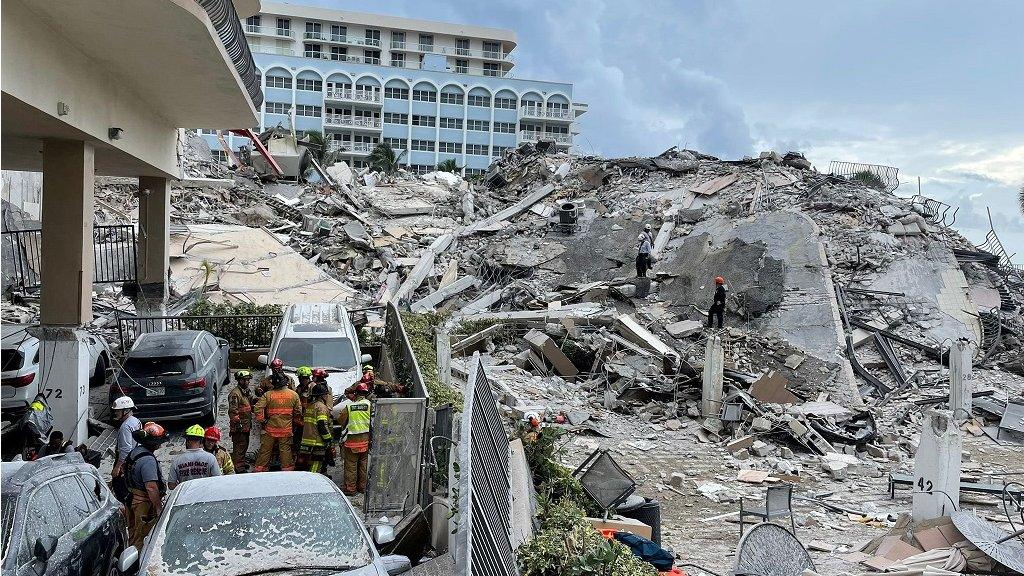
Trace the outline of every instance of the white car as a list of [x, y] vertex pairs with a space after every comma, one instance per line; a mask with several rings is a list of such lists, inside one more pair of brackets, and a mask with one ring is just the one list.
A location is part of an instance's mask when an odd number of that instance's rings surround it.
[[408, 572], [412, 565], [407, 557], [396, 555], [380, 556], [373, 542], [383, 545], [394, 541], [393, 528], [381, 525], [375, 528], [373, 541], [346, 498], [328, 477], [318, 473], [294, 472], [267, 472], [194, 479], [182, 483], [169, 493], [164, 509], [140, 551], [131, 546], [122, 552], [118, 564], [121, 575], [168, 576], [187, 574], [210, 576], [254, 576], [259, 575], [300, 576], [391, 576]]
[[272, 342], [269, 355], [259, 357], [260, 363], [267, 364], [275, 358], [281, 359], [286, 372], [294, 373], [298, 367], [323, 368], [328, 371], [328, 383], [336, 400], [342, 396], [345, 389], [361, 378], [361, 365], [372, 360], [371, 356], [361, 354], [357, 334], [345, 307], [339, 304], [316, 303], [312, 304], [295, 304], [287, 307]]
[[[2, 337], [0, 355], [2, 374], [0, 374], [0, 390], [2, 398], [2, 412], [5, 420], [13, 420], [26, 410], [29, 404], [39, 392], [47, 396], [61, 393], [58, 383], [43, 389], [38, 375], [39, 369], [40, 341], [28, 333], [29, 325], [10, 324], [6, 323], [2, 325]], [[90, 386], [97, 386], [105, 383], [107, 376], [107, 369], [111, 364], [111, 353], [105, 340], [101, 336], [89, 335], [87, 339], [90, 358], [91, 373]]]

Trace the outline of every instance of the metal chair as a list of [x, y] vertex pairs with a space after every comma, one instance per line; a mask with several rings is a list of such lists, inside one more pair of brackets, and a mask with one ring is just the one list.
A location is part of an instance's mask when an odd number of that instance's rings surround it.
[[757, 517], [765, 522], [771, 522], [772, 518], [786, 516], [790, 517], [792, 532], [795, 537], [795, 521], [791, 504], [793, 484], [780, 484], [768, 486], [764, 506], [748, 508], [744, 506], [744, 500], [741, 496], [739, 513], [740, 523], [740, 534], [742, 538], [744, 527], [744, 517], [749, 516]]

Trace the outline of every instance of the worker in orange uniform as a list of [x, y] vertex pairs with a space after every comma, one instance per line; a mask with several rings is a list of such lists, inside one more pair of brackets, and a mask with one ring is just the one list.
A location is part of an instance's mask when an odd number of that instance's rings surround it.
[[273, 388], [265, 393], [258, 401], [254, 409], [255, 418], [262, 428], [261, 442], [254, 468], [255, 473], [267, 471], [275, 452], [279, 455], [282, 471], [290, 471], [295, 469], [293, 446], [294, 425], [302, 425], [303, 412], [301, 402], [297, 393], [288, 387], [289, 379], [285, 378], [272, 379]]
[[368, 455], [370, 442], [371, 403], [368, 397], [370, 393], [369, 385], [364, 382], [359, 382], [352, 391], [356, 399], [345, 402], [337, 413], [337, 422], [346, 429], [346, 437], [343, 443], [344, 475], [344, 493], [349, 496], [365, 492]]
[[245, 461], [250, 441], [250, 435], [253, 417], [252, 412], [252, 406], [255, 399], [250, 385], [253, 375], [247, 370], [240, 370], [235, 373], [236, 387], [229, 392], [228, 399], [229, 432], [232, 443], [232, 456], [233, 468], [239, 472], [248, 471]]
[[256, 396], [259, 397], [268, 391], [276, 388], [278, 383], [283, 380], [291, 390], [296, 390], [296, 385], [289, 375], [284, 370], [284, 363], [280, 358], [276, 358], [271, 361], [269, 366], [271, 370], [270, 376], [265, 376], [263, 380], [256, 389]]
[[333, 436], [330, 424], [330, 411], [328, 404], [333, 398], [329, 385], [325, 382], [316, 382], [312, 388], [308, 404], [304, 414], [304, 426], [299, 451], [305, 465], [304, 469], [313, 472], [323, 472], [326, 464], [333, 460]]
[[204, 430], [204, 449], [215, 457], [221, 470], [221, 475], [229, 475], [235, 473], [235, 468], [230, 454], [219, 443], [222, 437], [219, 427], [215, 426], [210, 426]]

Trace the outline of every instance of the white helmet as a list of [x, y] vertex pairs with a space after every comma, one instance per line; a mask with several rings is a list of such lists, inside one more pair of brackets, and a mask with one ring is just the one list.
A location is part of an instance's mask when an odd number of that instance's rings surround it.
[[122, 396], [115, 399], [112, 406], [112, 410], [117, 410], [134, 409], [135, 405], [133, 401], [130, 397], [126, 396]]

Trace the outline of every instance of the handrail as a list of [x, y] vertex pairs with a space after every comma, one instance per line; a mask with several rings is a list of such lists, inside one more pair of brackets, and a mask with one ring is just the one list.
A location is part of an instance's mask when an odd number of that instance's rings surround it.
[[206, 11], [223, 45], [246, 89], [254, 107], [258, 109], [262, 106], [264, 97], [260, 80], [261, 76], [255, 64], [238, 15], [231, 0], [196, 0], [197, 4]]

